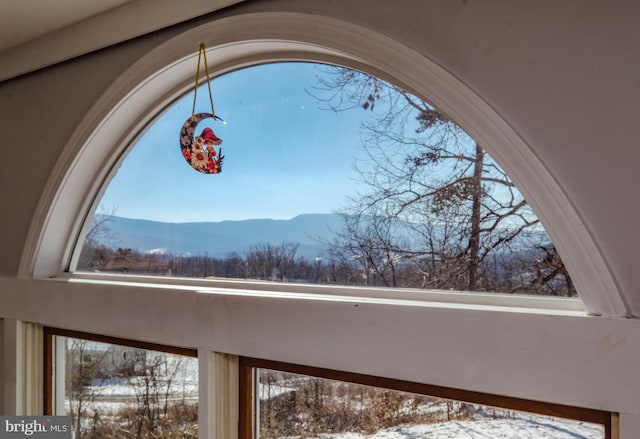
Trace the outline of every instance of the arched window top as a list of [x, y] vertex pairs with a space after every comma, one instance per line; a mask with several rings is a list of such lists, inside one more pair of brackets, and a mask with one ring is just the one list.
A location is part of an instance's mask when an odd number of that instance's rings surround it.
[[[554, 246], [521, 193], [489, 154], [453, 121], [426, 102], [402, 88], [370, 74], [343, 67], [305, 62], [281, 62], [256, 65], [227, 73], [179, 99], [147, 128], [130, 150], [105, 191], [83, 245], [78, 264], [79, 271], [206, 278], [224, 278], [324, 285], [478, 291], [561, 296], [575, 296], [575, 288]], [[212, 102], [204, 97], [211, 88], [215, 91], [217, 118], [206, 116]]]
[[[419, 96], [427, 97], [448, 116], [456, 120], [508, 170], [533, 204], [555, 241], [574, 275], [577, 288], [591, 312], [617, 315], [624, 314], [624, 305], [617, 294], [603, 295], [602, 291], [616, 291], [613, 281], [590, 236], [581, 228], [578, 216], [570, 207], [561, 190], [527, 146], [492, 109], [464, 85], [433, 63], [405, 46], [374, 32], [326, 18], [305, 16], [301, 22], [299, 14], [254, 14], [206, 24], [180, 35], [145, 57], [111, 87], [89, 114], [74, 136], [53, 177], [52, 192], [44, 195], [43, 209], [47, 209], [46, 223], [33, 225], [21, 267], [22, 274], [41, 276], [58, 273], [69, 259], [74, 238], [80, 229], [82, 214], [92, 202], [79, 187], [95, 187], [91, 193], [98, 194], [106, 165], [114, 160], [114, 143], [120, 151], [149, 120], [148, 109], [162, 107], [187, 89], [194, 60], [193, 42], [206, 33], [210, 62], [217, 65], [220, 73], [266, 61], [281, 60], [314, 60], [352, 66], [375, 74], [384, 79], [390, 79]], [[82, 170], [69, 166], [79, 158], [88, 165]], [[61, 227], [67, 232], [53, 237], [50, 227]], [[314, 22], [313, 32], [309, 32], [309, 20]]]

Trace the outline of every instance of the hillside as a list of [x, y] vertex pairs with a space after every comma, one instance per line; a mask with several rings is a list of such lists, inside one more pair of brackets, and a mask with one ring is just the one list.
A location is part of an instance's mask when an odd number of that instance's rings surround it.
[[206, 254], [211, 257], [224, 257], [234, 252], [242, 255], [253, 246], [260, 243], [280, 244], [284, 242], [299, 243], [297, 255], [310, 259], [320, 256], [325, 252], [323, 242], [329, 239], [343, 225], [340, 216], [336, 214], [303, 214], [288, 220], [256, 219], [237, 221], [174, 223], [125, 218], [112, 216], [107, 223], [109, 233], [104, 243], [112, 247], [126, 247], [143, 253], [154, 252], [187, 255], [201, 255]]

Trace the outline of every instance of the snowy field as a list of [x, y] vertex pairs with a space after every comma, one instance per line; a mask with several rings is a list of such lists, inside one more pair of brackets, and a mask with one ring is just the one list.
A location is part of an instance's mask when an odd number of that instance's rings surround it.
[[[304, 439], [471, 439], [603, 439], [605, 434], [603, 425], [501, 409], [490, 408], [480, 405], [466, 404], [467, 407], [475, 407], [475, 411], [468, 413], [467, 418], [447, 421], [447, 404], [444, 400], [432, 399], [432, 400], [414, 407], [409, 400], [405, 406], [412, 406], [411, 410], [406, 407], [400, 411], [428, 415], [432, 422], [401, 425], [380, 430], [372, 434], [346, 433], [320, 434], [316, 436], [304, 436]], [[293, 385], [273, 385], [269, 386], [260, 386], [260, 398], [264, 400], [268, 398], [275, 398], [297, 390]], [[448, 407], [454, 411], [460, 409], [460, 402], [454, 402]], [[281, 436], [277, 439], [301, 439], [301, 436]], [[365, 406], [358, 410], [368, 410]]]
[[336, 435], [321, 435], [317, 439], [447, 439], [452, 438], [463, 439], [600, 439], [604, 437], [603, 428], [598, 425], [537, 417], [539, 418], [531, 418], [466, 421], [454, 421], [405, 427], [395, 427], [379, 431], [371, 435], [348, 433]]
[[[304, 437], [307, 439], [502, 439], [603, 439], [605, 430], [601, 425], [512, 411], [497, 409], [488, 409], [484, 406], [465, 405], [473, 408], [465, 418], [448, 418], [449, 411], [456, 412], [461, 408], [459, 402], [448, 403], [444, 400], [430, 399], [423, 403], [414, 405], [411, 400], [405, 401], [405, 407], [399, 410], [424, 416], [420, 421], [383, 429], [371, 434], [355, 433], [328, 433]], [[88, 414], [97, 413], [107, 417], [116, 416], [119, 411], [135, 406], [137, 400], [143, 395], [144, 382], [139, 376], [126, 379], [96, 380], [85, 390], [90, 397], [83, 403]], [[162, 394], [166, 400], [196, 405], [198, 399], [197, 362], [190, 359], [181, 365], [180, 372], [167, 381], [168, 386], [161, 386]], [[298, 378], [294, 380], [285, 380], [269, 385], [258, 385], [258, 396], [263, 401], [272, 399], [289, 398], [297, 392], [302, 393], [299, 388], [308, 378]], [[343, 404], [348, 400], [339, 398], [334, 394], [333, 401], [338, 404]], [[281, 439], [301, 439], [301, 436], [292, 435]], [[360, 405], [356, 410], [370, 410], [366, 405]], [[67, 399], [67, 410], [70, 403]], [[90, 421], [89, 417], [83, 423]], [[425, 423], [425, 415], [428, 419]]]
[[[313, 439], [467, 439], [603, 439], [605, 430], [599, 425], [569, 420], [522, 414], [508, 418], [446, 421], [428, 424], [392, 427], [369, 435], [356, 433], [322, 434]], [[119, 410], [130, 405], [135, 396], [132, 391], [131, 387], [121, 386], [107, 386], [100, 391], [102, 397], [89, 404], [92, 410], [97, 410], [106, 415], [113, 415]], [[190, 389], [188, 400], [192, 403], [197, 403], [196, 389]], [[294, 436], [285, 439], [300, 439]]]

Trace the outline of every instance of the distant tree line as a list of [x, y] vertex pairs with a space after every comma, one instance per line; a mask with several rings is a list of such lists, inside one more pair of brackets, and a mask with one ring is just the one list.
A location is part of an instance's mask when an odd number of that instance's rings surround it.
[[[425, 265], [421, 259], [405, 259], [384, 248], [360, 246], [359, 258], [337, 246], [330, 247], [325, 256], [311, 260], [297, 255], [298, 244], [285, 242], [278, 244], [262, 243], [254, 245], [244, 256], [233, 252], [225, 257], [212, 257], [205, 253], [198, 255], [178, 255], [166, 253], [145, 253], [122, 247], [113, 248], [86, 240], [77, 267], [78, 271], [108, 272], [175, 277], [248, 279], [276, 282], [303, 283], [353, 286], [416, 288], [421, 289], [461, 289], [446, 272], [457, 269], [447, 261], [429, 260], [431, 271], [427, 272], [423, 269]], [[536, 248], [502, 253], [494, 253], [483, 261], [478, 275], [486, 291], [509, 293], [566, 296], [576, 295], [573, 285], [553, 246], [540, 245]]]

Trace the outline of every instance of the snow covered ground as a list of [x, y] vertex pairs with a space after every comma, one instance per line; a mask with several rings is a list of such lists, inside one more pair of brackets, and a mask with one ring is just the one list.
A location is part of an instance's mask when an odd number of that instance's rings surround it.
[[[450, 402], [448, 407], [446, 400], [431, 399], [416, 406], [411, 400], [405, 401], [405, 407], [399, 410], [427, 416], [432, 422], [426, 424], [424, 416], [414, 425], [405, 424], [380, 430], [372, 434], [352, 433], [319, 434], [314, 438], [306, 435], [305, 439], [507, 439], [603, 439], [605, 430], [601, 425], [506, 410], [494, 409], [466, 404], [467, 407], [474, 407], [465, 418], [447, 421], [449, 411], [455, 413], [461, 409], [459, 402]], [[97, 380], [86, 390], [92, 397], [85, 401], [85, 408], [89, 414], [98, 412], [107, 417], [116, 415], [118, 411], [133, 406], [140, 395], [145, 383], [139, 378], [133, 377], [128, 379]], [[181, 400], [189, 404], [197, 404], [198, 385], [197, 380], [197, 361], [189, 359], [173, 378], [169, 387], [163, 389], [164, 396], [175, 401]], [[290, 379], [258, 387], [260, 400], [275, 399], [290, 394], [295, 395], [300, 385], [304, 384], [304, 380], [299, 377], [294, 380]], [[334, 395], [334, 401], [338, 404], [345, 402]], [[301, 439], [298, 435], [281, 439]], [[363, 406], [357, 410], [369, 410], [371, 407]]]
[[[603, 439], [605, 434], [603, 425], [491, 407], [436, 398], [428, 398], [416, 404], [413, 399], [407, 399], [397, 411], [402, 414], [415, 416], [416, 421], [380, 430], [372, 434], [352, 433], [327, 433], [314, 436], [304, 436], [305, 439], [483, 439]], [[285, 379], [275, 384], [259, 386], [261, 400], [280, 397], [288, 393], [294, 393], [298, 390], [296, 386], [304, 383], [299, 376], [295, 380]], [[374, 409], [367, 405], [358, 406], [357, 399], [348, 401], [357, 411]], [[345, 404], [346, 398], [337, 396], [334, 391], [331, 400], [339, 406]], [[293, 433], [290, 437], [282, 437], [278, 439], [301, 439]], [[306, 418], [298, 413], [299, 421], [304, 422]], [[333, 382], [333, 386], [340, 386], [340, 382]], [[352, 391], [351, 396], [357, 393]]]
[[[576, 421], [532, 415], [522, 413], [518, 414], [513, 413], [513, 417], [503, 418], [484, 418], [473, 420], [444, 421], [427, 424], [399, 426], [381, 430], [369, 435], [357, 433], [323, 434], [311, 439], [468, 439], [602, 439], [605, 431], [601, 425], [592, 424]], [[135, 396], [132, 391], [131, 387], [111, 385], [102, 389], [101, 398], [89, 403], [91, 409], [98, 410], [105, 415], [115, 414], [118, 410], [130, 405]], [[187, 392], [189, 401], [193, 403], [197, 402], [197, 392]], [[271, 389], [274, 392], [285, 393], [291, 389], [283, 387]], [[300, 439], [295, 436], [285, 439]]]
[[602, 427], [598, 425], [539, 417], [531, 418], [506, 419], [467, 421], [454, 421], [404, 427], [395, 427], [379, 431], [371, 435], [348, 433], [333, 435], [322, 435], [317, 439], [447, 439], [451, 438], [462, 439], [598, 439], [604, 438], [604, 432]]

